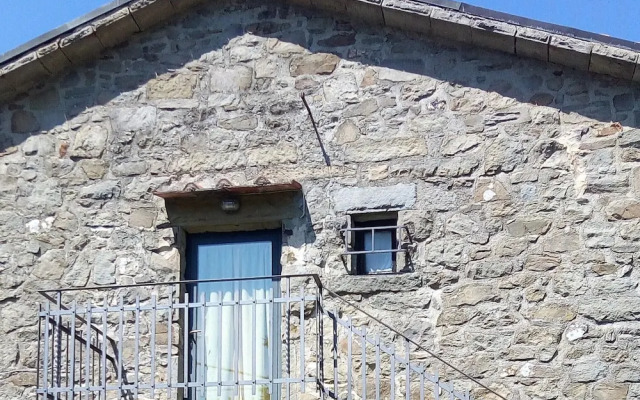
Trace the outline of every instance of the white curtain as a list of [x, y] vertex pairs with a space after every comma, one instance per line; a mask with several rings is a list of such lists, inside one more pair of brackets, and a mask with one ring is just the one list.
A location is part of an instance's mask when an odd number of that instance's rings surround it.
[[[192, 360], [197, 360], [191, 381], [201, 381], [203, 372], [207, 383], [232, 383], [236, 381], [247, 381], [268, 379], [273, 363], [270, 356], [272, 352], [273, 307], [268, 304], [255, 304], [255, 322], [254, 320], [254, 304], [226, 305], [221, 308], [214, 306], [205, 309], [205, 322], [204, 337], [201, 333], [196, 336], [196, 345], [193, 349]], [[204, 264], [214, 270], [207, 274], [207, 279], [270, 276], [272, 272], [272, 242], [251, 242], [249, 243], [219, 244], [199, 246], [198, 257], [201, 271]], [[203, 292], [207, 300], [213, 303], [273, 299], [273, 280], [248, 280], [198, 284], [199, 297]], [[252, 384], [243, 384], [237, 389], [233, 386], [223, 386], [220, 397], [217, 387], [211, 387], [204, 391], [199, 389], [197, 397], [200, 400], [232, 400], [236, 399], [257, 400], [269, 400], [268, 386], [257, 385], [254, 392]], [[197, 312], [195, 318], [198, 329], [202, 329], [201, 314]]]

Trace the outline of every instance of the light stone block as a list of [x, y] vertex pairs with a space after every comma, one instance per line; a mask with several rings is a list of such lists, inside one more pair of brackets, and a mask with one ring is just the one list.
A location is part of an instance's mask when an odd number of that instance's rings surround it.
[[593, 47], [592, 43], [586, 41], [558, 35], [551, 36], [549, 51], [549, 61], [558, 64], [581, 70], [588, 70], [591, 56], [591, 51]]
[[547, 62], [549, 58], [549, 43], [551, 35], [548, 33], [540, 30], [522, 27], [518, 27], [516, 34], [516, 54], [520, 56], [529, 57]]
[[155, 25], [166, 20], [174, 14], [175, 12], [170, 0], [138, 0], [129, 6], [129, 9], [133, 18], [141, 30], [146, 30]]
[[636, 52], [613, 47], [601, 44], [596, 44], [593, 48], [591, 56], [591, 61], [589, 67], [590, 72], [605, 74], [616, 77], [629, 80], [633, 78], [636, 67], [636, 63], [638, 59], [638, 53]]
[[60, 48], [69, 60], [75, 65], [80, 65], [98, 55], [104, 48], [102, 44], [96, 35], [93, 26], [87, 26], [60, 40]]
[[112, 47], [128, 39], [133, 34], [140, 31], [139, 27], [134, 20], [128, 8], [124, 8], [97, 21], [93, 24], [96, 34], [102, 44], [106, 47]]
[[516, 27], [513, 25], [497, 21], [482, 18], [474, 21], [472, 25], [471, 36], [472, 43], [482, 47], [510, 53], [515, 53], [515, 43]]
[[406, 29], [421, 33], [431, 34], [431, 21], [429, 17], [433, 7], [416, 1], [406, 0], [383, 0], [382, 7], [385, 24], [386, 26], [399, 29]]
[[460, 42], [467, 43], [471, 43], [471, 25], [473, 24], [473, 20], [466, 14], [459, 12], [438, 8], [434, 8], [430, 16], [432, 34], [435, 36]]
[[417, 197], [415, 184], [397, 184], [399, 185], [384, 187], [364, 187], [342, 188], [333, 193], [334, 207], [336, 211], [342, 212], [372, 210], [398, 210], [412, 207], [415, 204]]

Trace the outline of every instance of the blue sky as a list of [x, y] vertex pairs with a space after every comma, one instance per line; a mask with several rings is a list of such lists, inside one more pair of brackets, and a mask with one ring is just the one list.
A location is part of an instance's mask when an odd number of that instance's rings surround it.
[[[465, 0], [466, 3], [535, 19], [640, 42], [640, 25], [636, 22], [640, 13], [640, 0]], [[0, 0], [0, 55], [46, 32], [89, 12], [102, 5], [109, 3], [109, 0]]]

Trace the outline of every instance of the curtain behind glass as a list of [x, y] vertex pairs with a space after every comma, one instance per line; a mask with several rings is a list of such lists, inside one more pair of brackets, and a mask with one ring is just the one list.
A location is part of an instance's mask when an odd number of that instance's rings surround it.
[[[272, 346], [269, 339], [272, 337], [273, 309], [269, 304], [255, 304], [255, 322], [252, 304], [234, 306], [230, 305], [219, 307], [212, 306], [205, 309], [205, 334], [204, 339], [201, 332], [195, 335], [195, 344], [191, 349], [195, 367], [191, 374], [190, 381], [202, 381], [203, 371], [207, 382], [235, 383], [236, 377], [240, 381], [252, 381], [255, 373], [255, 379], [268, 379], [272, 363], [270, 357]], [[268, 241], [258, 242], [198, 245], [198, 279], [216, 279], [267, 276], [272, 275], [272, 243]], [[197, 284], [198, 300], [203, 292], [210, 303], [231, 302], [273, 298], [272, 280], [252, 280]], [[238, 394], [233, 386], [223, 386], [220, 397], [216, 386], [197, 391], [197, 400], [231, 400], [235, 399], [270, 400], [266, 386], [257, 386], [255, 396], [251, 385], [240, 386]], [[199, 312], [195, 312], [193, 329], [202, 330], [202, 318]]]

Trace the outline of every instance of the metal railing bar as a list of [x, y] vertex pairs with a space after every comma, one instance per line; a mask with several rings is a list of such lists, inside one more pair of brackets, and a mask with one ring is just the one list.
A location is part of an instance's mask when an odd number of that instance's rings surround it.
[[155, 391], [156, 369], [156, 317], [157, 317], [155, 308], [156, 304], [156, 295], [154, 292], [151, 296], [152, 306], [150, 328], [151, 328], [150, 335], [150, 356], [151, 368], [150, 377], [152, 386], [151, 391], [151, 397], [155, 399]]
[[366, 231], [388, 230], [393, 229], [406, 229], [406, 226], [402, 225], [393, 225], [389, 226], [383, 226], [367, 227], [345, 228], [340, 230], [340, 232]]
[[183, 285], [207, 283], [229, 282], [242, 281], [266, 280], [277, 281], [284, 279], [299, 278], [313, 278], [316, 284], [320, 287], [323, 287], [318, 274], [292, 274], [290, 275], [277, 275], [235, 278], [213, 279], [191, 280], [168, 281], [164, 282], [154, 283], [127, 284], [115, 285], [108, 285], [81, 287], [72, 287], [51, 289], [41, 290], [37, 292], [55, 302], [55, 299], [47, 297], [47, 294], [53, 292], [70, 292], [79, 291], [102, 290], [109, 290], [125, 288], [151, 287], [158, 286]]
[[173, 311], [172, 307], [173, 301], [173, 292], [169, 292], [169, 309], [167, 312], [167, 324], [168, 322], [167, 331], [167, 376], [168, 394], [168, 398], [171, 399], [172, 397], [172, 387], [173, 379], [172, 375], [173, 367], [172, 359], [173, 325]]
[[349, 301], [338, 295], [334, 292], [324, 286], [324, 290], [334, 298], [346, 304], [370, 318], [400, 337], [408, 340], [408, 341], [419, 349], [425, 352], [442, 363], [476, 384], [486, 390], [503, 400], [507, 400], [507, 398], [499, 394], [478, 380], [472, 377], [439, 356], [413, 340], [407, 337], [403, 334], [378, 318]]
[[[305, 375], [305, 350], [306, 352], [305, 345], [305, 300], [300, 300], [300, 376], [302, 379]], [[302, 286], [300, 289], [300, 299], [305, 299], [304, 298], [304, 289]], [[301, 391], [303, 393], [305, 393], [305, 386], [306, 385], [302, 384]]]
[[381, 250], [372, 250], [350, 251], [346, 251], [341, 254], [346, 255], [352, 255], [371, 254], [380, 254], [387, 253], [385, 254], [391, 253], [408, 252], [408, 249], [400, 248], [393, 248], [395, 249]]

